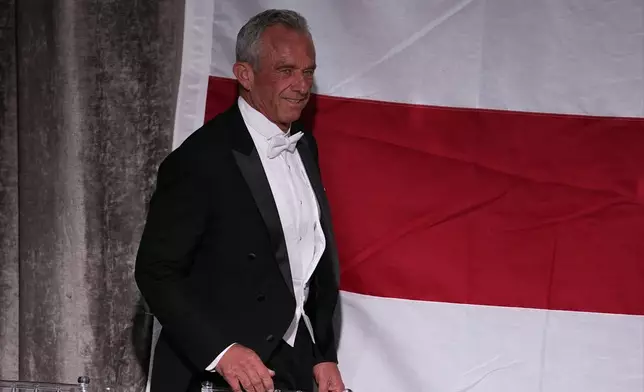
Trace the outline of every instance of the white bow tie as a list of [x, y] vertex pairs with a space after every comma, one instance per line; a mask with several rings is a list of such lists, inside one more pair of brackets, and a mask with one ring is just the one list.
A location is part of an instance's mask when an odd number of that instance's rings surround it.
[[273, 136], [268, 139], [268, 150], [267, 154], [270, 159], [272, 159], [278, 156], [284, 151], [294, 152], [298, 141], [303, 135], [302, 131], [290, 136], [283, 133]]

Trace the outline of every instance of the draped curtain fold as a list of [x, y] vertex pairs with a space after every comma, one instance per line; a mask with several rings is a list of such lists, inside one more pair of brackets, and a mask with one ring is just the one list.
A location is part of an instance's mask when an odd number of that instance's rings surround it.
[[147, 314], [133, 279], [134, 261], [158, 164], [171, 151], [176, 97], [180, 72], [184, 3], [179, 1], [66, 0], [62, 1], [12, 0], [0, 4], [0, 297], [0, 378], [73, 383], [79, 375], [88, 375], [96, 387], [112, 386], [122, 390], [141, 390], [145, 383], [150, 349], [151, 319]]

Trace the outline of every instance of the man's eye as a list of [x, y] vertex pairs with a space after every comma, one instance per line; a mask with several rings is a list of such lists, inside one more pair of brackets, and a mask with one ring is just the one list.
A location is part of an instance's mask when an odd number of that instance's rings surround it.
[[307, 76], [313, 76], [314, 72], [313, 70], [306, 70], [305, 72], [304, 70], [304, 74]]
[[280, 73], [284, 74], [285, 75], [291, 75], [292, 71], [291, 69], [285, 68], [284, 69], [280, 69]]

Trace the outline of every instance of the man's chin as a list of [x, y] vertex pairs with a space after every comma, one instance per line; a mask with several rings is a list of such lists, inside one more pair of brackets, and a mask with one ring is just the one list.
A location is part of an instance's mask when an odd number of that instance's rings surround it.
[[280, 119], [282, 123], [291, 123], [298, 120], [301, 117], [302, 109], [290, 109], [292, 110], [285, 111], [281, 117]]

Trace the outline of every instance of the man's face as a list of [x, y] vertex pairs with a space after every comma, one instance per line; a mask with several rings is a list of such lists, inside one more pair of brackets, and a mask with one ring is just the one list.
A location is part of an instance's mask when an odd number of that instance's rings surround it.
[[309, 36], [276, 24], [266, 29], [261, 37], [260, 56], [258, 67], [254, 70], [249, 87], [249, 97], [253, 102], [255, 107], [270, 120], [278, 125], [281, 129], [286, 130], [292, 122], [299, 118], [310, 97], [315, 67], [315, 51], [313, 43]]

